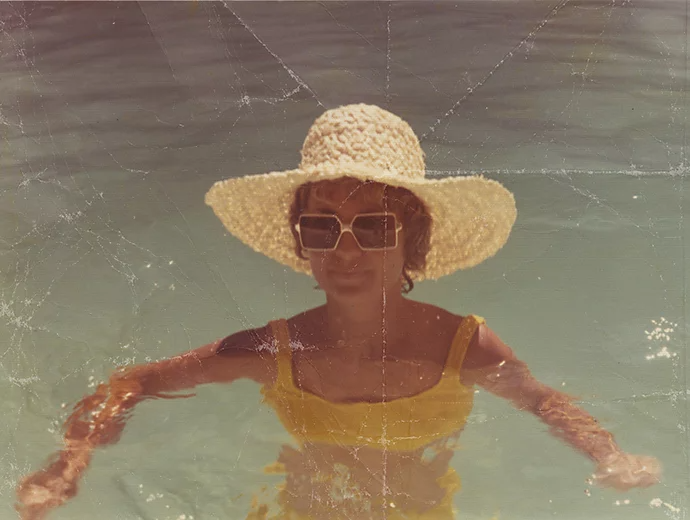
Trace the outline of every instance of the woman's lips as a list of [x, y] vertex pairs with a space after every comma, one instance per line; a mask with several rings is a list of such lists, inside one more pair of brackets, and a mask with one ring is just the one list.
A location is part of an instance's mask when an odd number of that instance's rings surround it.
[[357, 270], [332, 270], [328, 273], [332, 276], [340, 278], [355, 278], [363, 276], [365, 273], [365, 271]]

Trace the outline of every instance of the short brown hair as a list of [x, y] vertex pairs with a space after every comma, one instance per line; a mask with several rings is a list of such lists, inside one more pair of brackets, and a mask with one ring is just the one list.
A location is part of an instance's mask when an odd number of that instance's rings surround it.
[[[402, 290], [405, 294], [410, 292], [414, 285], [409, 272], [422, 272], [426, 266], [426, 257], [430, 248], [430, 241], [432, 220], [425, 203], [413, 193], [405, 188], [392, 186], [374, 181], [363, 181], [349, 177], [343, 177], [360, 186], [367, 185], [374, 185], [380, 188], [377, 197], [381, 200], [401, 218], [404, 237], [404, 257], [403, 276], [405, 280]], [[330, 179], [312, 182], [306, 182], [297, 188], [291, 206], [289, 216], [290, 228], [295, 239], [295, 252], [299, 258], [305, 260], [295, 226], [307, 206], [309, 199], [311, 195], [323, 196], [334, 181]]]

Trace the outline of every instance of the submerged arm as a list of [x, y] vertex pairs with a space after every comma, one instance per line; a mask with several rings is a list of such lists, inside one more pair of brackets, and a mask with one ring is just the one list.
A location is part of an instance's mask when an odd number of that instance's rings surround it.
[[468, 381], [510, 401], [516, 408], [531, 412], [547, 425], [551, 433], [564, 441], [597, 463], [595, 478], [600, 485], [623, 490], [633, 487], [647, 487], [659, 481], [660, 465], [655, 458], [626, 454], [615, 442], [612, 434], [603, 428], [595, 418], [574, 403], [573, 397], [541, 383], [533, 377], [525, 363], [516, 359], [511, 350], [486, 326], [481, 326], [470, 350], [465, 368]]
[[148, 364], [122, 368], [116, 371], [107, 383], [100, 384], [94, 393], [83, 398], [75, 406], [64, 426], [65, 433], [63, 449], [53, 456], [48, 466], [23, 478], [16, 489], [19, 501], [16, 508], [23, 520], [39, 520], [45, 517], [50, 510], [61, 505], [77, 494], [77, 481], [87, 468], [96, 447], [117, 442], [122, 434], [128, 414], [135, 405], [144, 400], [155, 398], [185, 398], [195, 394], [174, 395], [170, 393], [192, 388], [200, 384], [214, 382], [229, 382], [244, 377], [260, 380], [271, 375], [266, 370], [271, 364], [265, 363], [259, 351], [253, 346], [262, 336], [259, 331], [243, 331], [224, 340], [212, 343], [179, 356]]

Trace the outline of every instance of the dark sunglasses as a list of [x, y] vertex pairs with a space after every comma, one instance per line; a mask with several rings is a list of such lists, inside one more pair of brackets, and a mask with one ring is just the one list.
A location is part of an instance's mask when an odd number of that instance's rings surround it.
[[344, 232], [351, 232], [361, 250], [385, 250], [397, 247], [398, 239], [398, 232], [402, 229], [402, 225], [398, 223], [395, 214], [389, 213], [364, 213], [355, 216], [350, 225], [344, 225], [336, 215], [318, 214], [302, 214], [295, 226], [300, 238], [300, 242], [303, 249], [313, 251], [328, 251], [336, 249]]

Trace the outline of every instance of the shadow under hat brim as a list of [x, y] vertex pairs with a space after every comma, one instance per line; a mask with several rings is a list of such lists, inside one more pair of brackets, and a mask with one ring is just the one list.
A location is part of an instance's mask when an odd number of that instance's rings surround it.
[[289, 212], [297, 187], [306, 182], [351, 177], [407, 188], [420, 198], [427, 206], [433, 219], [430, 249], [425, 270], [420, 273], [409, 273], [414, 280], [436, 279], [461, 269], [470, 268], [493, 256], [506, 242], [517, 216], [514, 196], [498, 182], [480, 176], [460, 177], [448, 177], [441, 179], [413, 178], [354, 165], [345, 170], [299, 169], [233, 178], [216, 182], [206, 194], [205, 200], [228, 231], [256, 251], [299, 272], [311, 274], [309, 262], [296, 257], [294, 238], [290, 229]]

